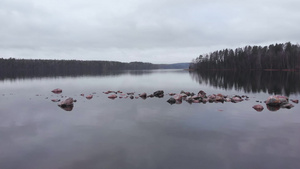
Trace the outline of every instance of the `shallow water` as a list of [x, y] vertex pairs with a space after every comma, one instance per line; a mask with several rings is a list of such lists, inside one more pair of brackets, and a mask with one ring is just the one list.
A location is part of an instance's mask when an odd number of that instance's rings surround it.
[[[181, 168], [232, 169], [250, 169], [259, 168], [281, 169], [300, 168], [300, 109], [298, 103], [291, 109], [280, 109], [276, 111], [271, 111], [262, 103], [265, 109], [261, 112], [257, 112], [251, 107], [259, 101], [264, 101], [275, 90], [244, 90], [243, 85], [235, 85], [226, 88], [206, 80], [201, 81], [200, 75], [181, 70], [155, 70], [153, 71], [129, 71], [120, 73], [95, 76], [30, 78], [20, 79], [11, 79], [7, 78], [0, 81], [0, 169], [12, 169], [16, 168], [29, 169], [66, 169], [98, 168], [113, 169], [119, 168], [126, 169]], [[159, 90], [164, 90], [165, 94], [173, 92], [178, 93], [182, 90], [196, 93], [200, 90], [204, 90], [207, 94], [242, 95], [248, 95], [250, 100], [239, 103], [198, 103], [190, 104], [186, 102], [171, 105], [166, 102], [171, 96], [166, 95], [162, 98], [132, 99], [126, 98], [111, 100], [103, 92], [108, 90], [141, 93], [145, 92], [149, 94]], [[72, 111], [66, 111], [57, 106], [51, 99], [63, 99], [67, 97], [72, 97], [77, 100]], [[299, 99], [299, 90], [293, 90], [288, 93], [290, 99]], [[56, 88], [64, 89], [61, 94], [54, 94], [50, 91]], [[93, 98], [89, 100], [81, 96], [82, 93], [86, 95], [93, 94]]]

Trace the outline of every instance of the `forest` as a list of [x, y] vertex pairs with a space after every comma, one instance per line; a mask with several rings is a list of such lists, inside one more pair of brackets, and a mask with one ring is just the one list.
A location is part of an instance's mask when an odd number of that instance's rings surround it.
[[111, 61], [91, 61], [69, 60], [52, 60], [30, 59], [18, 59], [12, 58], [6, 59], [0, 58], [0, 79], [9, 78], [35, 77], [54, 76], [64, 76], [97, 75], [111, 73], [111, 71], [126, 70], [133, 70], [152, 69], [156, 69], [160, 66], [150, 63], [138, 62], [133, 62], [127, 63]]
[[300, 44], [292, 44], [289, 42], [286, 43], [276, 44], [272, 44], [268, 46], [245, 46], [244, 48], [228, 49], [218, 50], [208, 54], [201, 55], [192, 61], [189, 68], [196, 70], [237, 70], [241, 71], [246, 70], [300, 70]]

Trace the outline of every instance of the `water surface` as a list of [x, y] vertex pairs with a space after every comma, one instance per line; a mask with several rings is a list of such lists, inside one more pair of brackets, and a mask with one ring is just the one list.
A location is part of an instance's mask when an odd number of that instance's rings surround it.
[[[118, 168], [127, 169], [151, 169], [155, 168], [190, 169], [200, 168], [213, 169], [252, 169], [256, 168], [273, 169], [294, 169], [300, 167], [300, 116], [298, 103], [291, 109], [280, 109], [276, 111], [271, 111], [262, 103], [265, 108], [262, 112], [257, 112], [251, 107], [259, 101], [263, 101], [270, 95], [275, 93], [287, 95], [292, 99], [299, 99], [299, 86], [292, 76], [282, 75], [283, 79], [296, 83], [288, 90], [289, 86], [282, 82], [274, 89], [262, 84], [270, 84], [270, 82], [259, 83], [264, 89], [256, 88], [258, 81], [253, 79], [246, 82], [235, 80], [228, 80], [227, 76], [214, 75], [210, 77], [181, 70], [156, 70], [152, 71], [129, 71], [93, 76], [18, 78], [17, 79], [5, 78], [0, 81], [0, 169], [13, 169], [17, 168], [28, 169], [68, 169], [96, 168], [114, 169]], [[108, 90], [140, 93], [145, 92], [149, 94], [159, 90], [164, 90], [165, 94], [173, 92], [178, 93], [182, 90], [196, 93], [200, 90], [204, 90], [207, 94], [242, 95], [248, 95], [250, 100], [239, 103], [208, 103], [190, 104], [186, 102], [171, 105], [166, 102], [170, 96], [166, 95], [162, 98], [132, 99], [108, 99], [106, 94], [101, 93]], [[72, 97], [77, 100], [72, 111], [66, 111], [57, 106], [51, 99], [62, 99], [67, 97]], [[61, 94], [54, 94], [50, 91], [58, 87], [64, 90]], [[79, 94], [94, 94], [93, 98], [89, 100]], [[263, 81], [269, 76], [261, 75], [259, 79]]]

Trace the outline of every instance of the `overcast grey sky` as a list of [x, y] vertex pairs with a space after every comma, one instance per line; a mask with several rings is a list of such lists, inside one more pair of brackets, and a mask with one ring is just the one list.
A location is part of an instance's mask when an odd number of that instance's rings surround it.
[[293, 43], [300, 43], [300, 0], [294, 0], [125, 0], [21, 0], [0, 0], [0, 58], [7, 58], [11, 57], [18, 58], [100, 60], [110, 60], [127, 62], [134, 61], [140, 61], [156, 63], [167, 63], [188, 62], [200, 55], [221, 49], [242, 47], [246, 45], [267, 45], [273, 43], [284, 43], [289, 41]]

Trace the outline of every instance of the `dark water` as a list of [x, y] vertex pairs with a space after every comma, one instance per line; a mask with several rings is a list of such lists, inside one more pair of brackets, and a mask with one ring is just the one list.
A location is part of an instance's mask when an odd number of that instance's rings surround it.
[[[97, 169], [101, 168], [106, 169], [200, 169], [295, 169], [300, 167], [300, 109], [298, 104], [293, 103], [295, 107], [291, 109], [280, 109], [276, 111], [271, 111], [266, 108], [265, 104], [261, 103], [265, 108], [262, 112], [257, 112], [251, 107], [258, 102], [266, 100], [273, 93], [287, 95], [292, 99], [299, 99], [299, 74], [283, 72], [271, 75], [267, 73], [239, 75], [232, 73], [199, 74], [178, 70], [157, 70], [153, 71], [131, 71], [92, 76], [19, 78], [15, 79], [5, 77], [0, 82], [0, 169]], [[110, 100], [102, 92], [108, 90], [120, 90], [124, 92], [135, 92], [136, 95], [143, 92], [152, 93], [157, 90], [163, 90], [167, 93], [184, 91], [197, 92], [203, 89], [207, 94], [242, 95], [248, 95], [250, 100], [239, 103], [198, 103], [190, 104], [186, 102], [171, 105], [166, 102], [170, 96], [166, 95], [162, 98], [134, 99], [120, 99]], [[72, 111], [65, 111], [50, 100], [63, 97], [72, 97], [77, 100]], [[50, 91], [58, 87], [63, 89], [62, 94], [54, 94]], [[86, 95], [94, 93], [94, 97], [90, 100], [80, 96], [81, 92]]]

